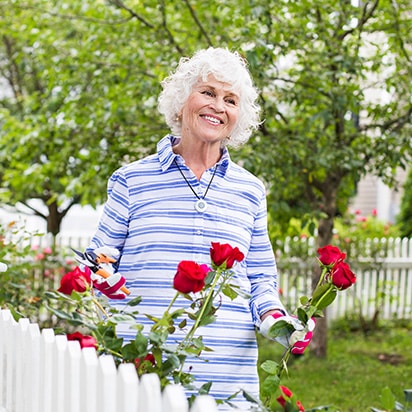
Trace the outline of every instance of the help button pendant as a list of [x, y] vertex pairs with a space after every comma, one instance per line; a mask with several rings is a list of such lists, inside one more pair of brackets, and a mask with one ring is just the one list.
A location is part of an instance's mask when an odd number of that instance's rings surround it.
[[207, 207], [207, 203], [204, 199], [200, 199], [196, 201], [195, 205], [195, 209], [200, 213], [202, 213], [206, 211]]

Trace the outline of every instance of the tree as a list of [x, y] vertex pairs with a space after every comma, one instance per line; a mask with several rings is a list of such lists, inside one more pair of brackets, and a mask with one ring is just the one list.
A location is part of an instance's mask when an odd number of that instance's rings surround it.
[[410, 169], [408, 173], [406, 181], [404, 185], [404, 192], [401, 200], [400, 211], [396, 219], [400, 229], [401, 236], [406, 237], [412, 237], [412, 169]]
[[[256, 73], [259, 66], [269, 68], [261, 75], [262, 99], [266, 115], [266, 120], [252, 150], [261, 157], [260, 172], [271, 185], [269, 200], [274, 216], [303, 214], [307, 213], [318, 219], [316, 244], [320, 247], [332, 242], [334, 217], [345, 210], [351, 190], [366, 172], [374, 173], [391, 184], [396, 166], [404, 167], [411, 157], [411, 123], [412, 105], [409, 97], [412, 78], [410, 16], [407, 2], [363, 1], [359, 7], [348, 1], [292, 2], [286, 1], [272, 2], [260, 17], [265, 34], [247, 54]], [[326, 317], [318, 324], [312, 349], [319, 356], [326, 356]], [[277, 63], [279, 56], [287, 58], [283, 68]], [[320, 274], [314, 271], [313, 285], [317, 283]], [[263, 140], [267, 146], [265, 151], [258, 150]]]
[[[153, 149], [153, 136], [157, 136], [162, 126], [154, 114], [156, 102], [152, 95], [159, 89], [159, 70], [162, 66], [161, 54], [140, 49], [140, 41], [145, 42], [145, 36], [137, 34], [141, 26], [151, 26], [142, 18], [135, 27], [116, 9], [92, 2], [50, 2], [33, 0], [17, 4], [0, 3], [1, 22], [0, 75], [6, 82], [8, 92], [0, 99], [0, 145], [0, 177], [2, 184], [2, 200], [11, 205], [22, 204], [47, 220], [49, 233], [58, 234], [62, 220], [73, 205], [78, 203], [95, 205], [104, 199], [107, 176], [123, 162], [142, 156]], [[40, 200], [45, 208], [34, 206], [32, 199]]]
[[[409, 0], [352, 2], [348, 0], [332, 1], [328, 0], [291, 2], [287, 0], [217, 1], [214, 5], [196, 0], [177, 2], [147, 0], [143, 3], [132, 1], [111, 0], [107, 6], [95, 1], [62, 1], [28, 0], [21, 5], [0, 3], [3, 45], [0, 60], [1, 75], [11, 85], [12, 97], [2, 99], [0, 142], [0, 179], [11, 204], [40, 196], [47, 205], [55, 203], [60, 214], [65, 200], [69, 206], [75, 202], [95, 204], [104, 200], [104, 184], [110, 172], [119, 165], [154, 150], [154, 143], [166, 130], [155, 109], [160, 80], [173, 68], [179, 57], [209, 45], [236, 48], [247, 57], [253, 77], [261, 90], [261, 103], [264, 121], [259, 132], [247, 147], [231, 154], [264, 180], [268, 187], [268, 200], [271, 222], [287, 224], [291, 217], [308, 217], [317, 221], [318, 247], [332, 242], [334, 216], [344, 211], [358, 181], [368, 171], [393, 184], [393, 170], [406, 165], [411, 157], [411, 40]], [[318, 323], [313, 348], [318, 356], [326, 356], [326, 320]], [[314, 283], [320, 274], [314, 270]]]

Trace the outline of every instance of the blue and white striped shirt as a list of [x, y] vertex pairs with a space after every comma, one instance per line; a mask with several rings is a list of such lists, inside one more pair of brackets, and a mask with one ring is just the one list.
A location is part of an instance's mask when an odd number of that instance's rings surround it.
[[[236, 283], [251, 296], [250, 301], [239, 296], [233, 301], [223, 296], [221, 306], [217, 312], [217, 322], [198, 330], [205, 344], [214, 351], [202, 353], [202, 358], [209, 360], [188, 359], [186, 365], [196, 377], [196, 383], [199, 387], [206, 382], [213, 381], [211, 394], [217, 398], [224, 398], [243, 388], [258, 397], [257, 352], [255, 326], [259, 326], [261, 314], [271, 309], [283, 309], [277, 290], [277, 277], [275, 260], [267, 229], [266, 195], [263, 183], [250, 173], [230, 160], [229, 152], [224, 149], [214, 177], [206, 196], [207, 211], [199, 212], [193, 207], [197, 199], [178, 169], [176, 162], [199, 197], [203, 196], [213, 175], [214, 167], [204, 172], [200, 182], [185, 164], [183, 158], [173, 152], [172, 147], [179, 139], [169, 134], [159, 142], [157, 153], [120, 168], [110, 177], [108, 185], [108, 197], [99, 226], [90, 247], [110, 246], [118, 249], [121, 253], [118, 270], [126, 279], [131, 295], [126, 300], [110, 302], [114, 306], [121, 307], [130, 298], [142, 296], [143, 300], [138, 308], [142, 316], [136, 320], [147, 326], [150, 322], [144, 313], [160, 317], [175, 294], [172, 284], [178, 263], [183, 260], [191, 260], [210, 265], [210, 252], [211, 242], [229, 243], [233, 247], [237, 247], [245, 254], [245, 259], [234, 266]], [[134, 331], [125, 328], [119, 330], [119, 334], [128, 339], [134, 338]], [[239, 396], [238, 407], [246, 410], [248, 404]], [[187, 307], [187, 299], [175, 302], [175, 308], [180, 307], [179, 302]]]

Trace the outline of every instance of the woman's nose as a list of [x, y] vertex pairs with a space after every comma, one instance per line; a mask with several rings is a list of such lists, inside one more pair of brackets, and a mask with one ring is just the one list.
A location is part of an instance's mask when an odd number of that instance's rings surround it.
[[214, 108], [217, 112], [223, 112], [225, 110], [224, 99], [220, 97], [216, 97], [214, 100], [213, 104]]

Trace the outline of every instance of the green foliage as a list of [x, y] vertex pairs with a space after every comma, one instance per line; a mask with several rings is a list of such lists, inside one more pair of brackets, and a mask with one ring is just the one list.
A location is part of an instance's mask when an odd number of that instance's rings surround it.
[[[198, 291], [199, 274], [192, 278], [185, 273], [185, 286], [192, 290], [196, 290], [196, 294], [180, 292], [178, 286], [174, 291], [174, 295], [165, 311], [158, 318], [147, 313], [143, 315], [151, 321], [146, 330], [143, 323], [137, 323], [136, 317], [139, 313], [139, 305], [143, 299], [139, 296], [127, 301], [121, 309], [115, 308], [104, 294], [96, 293], [91, 280], [79, 267], [65, 275], [63, 283], [58, 282], [58, 286], [65, 286], [43, 292], [42, 307], [47, 310], [49, 317], [60, 319], [55, 332], [61, 334], [80, 334], [87, 342], [87, 346], [95, 346], [99, 355], [107, 354], [112, 355], [116, 365], [126, 362], [133, 363], [139, 376], [148, 373], [154, 373], [158, 375], [162, 388], [171, 383], [180, 384], [192, 393], [196, 392], [191, 368], [184, 368], [187, 358], [200, 357], [203, 351], [212, 351], [204, 344], [198, 328], [216, 320], [215, 313], [221, 306], [221, 294], [233, 281], [234, 270], [226, 269], [227, 258], [222, 252], [220, 256], [225, 259], [221, 265], [211, 262], [212, 268], [203, 274], [209, 276], [202, 289]], [[135, 331], [135, 336], [130, 341], [126, 341], [116, 333], [118, 324], [126, 326]], [[28, 314], [23, 311], [15, 310], [15, 305], [10, 305], [16, 319]], [[238, 295], [231, 287], [231, 296], [234, 300]], [[206, 386], [197, 389], [205, 394]], [[179, 301], [180, 307], [176, 308], [179, 297], [185, 298]], [[218, 404], [226, 400], [217, 400]], [[178, 267], [176, 277], [180, 273]]]
[[400, 211], [397, 217], [397, 222], [399, 226], [400, 235], [404, 237], [412, 237], [412, 169], [410, 169], [408, 174], [407, 179], [403, 187], [404, 190], [403, 195], [401, 200]]
[[[367, 257], [371, 259], [382, 258], [387, 256], [390, 245], [389, 241], [393, 238], [398, 237], [400, 233], [398, 226], [379, 220], [375, 213], [368, 216], [363, 216], [356, 212], [354, 213], [349, 213], [342, 218], [336, 219], [335, 226], [334, 243], [341, 247], [346, 252], [350, 259], [355, 260], [361, 257]], [[386, 247], [382, 247], [384, 243], [381, 240], [387, 239]]]
[[0, 261], [7, 264], [8, 268], [6, 272], [0, 273], [2, 287], [0, 289], [0, 307], [10, 307], [16, 314], [23, 313], [33, 322], [37, 322], [43, 327], [57, 326], [50, 317], [45, 315], [45, 309], [44, 305], [45, 299], [44, 292], [58, 284], [62, 275], [71, 267], [72, 261], [66, 258], [62, 253], [57, 251], [52, 247], [33, 247], [33, 238], [38, 237], [40, 245], [41, 235], [37, 235], [27, 232], [24, 227], [15, 222], [12, 222], [6, 226], [0, 225]]
[[[381, 396], [382, 390], [388, 386], [396, 399], [404, 399], [404, 388], [410, 388], [410, 365], [412, 358], [410, 343], [411, 324], [401, 326], [394, 322], [390, 322], [366, 336], [362, 332], [346, 331], [333, 325], [328, 336], [328, 357], [321, 359], [314, 357], [309, 351], [302, 356], [290, 359], [289, 372], [282, 384], [291, 389], [307, 410], [318, 405], [328, 405], [335, 408], [341, 412], [365, 412], [370, 411], [372, 406], [383, 407]], [[274, 359], [278, 359], [282, 354], [282, 348], [265, 339], [259, 339], [259, 345], [260, 351], [259, 364]], [[263, 369], [259, 368], [262, 379], [268, 375]]]
[[[214, 7], [199, 0], [189, 2], [127, 1], [96, 2], [91, 0], [62, 1], [26, 0], [22, 2], [0, 2], [1, 23], [0, 69], [8, 87], [7, 94], [0, 98], [0, 175], [3, 191], [0, 201], [14, 204], [38, 198], [48, 207], [49, 230], [56, 234], [67, 210], [75, 203], [96, 205], [104, 201], [107, 176], [118, 166], [153, 152], [156, 141], [167, 131], [156, 110], [156, 99], [160, 89], [160, 82], [174, 67], [179, 58], [207, 46], [224, 46], [241, 51], [249, 61], [252, 74], [261, 91], [260, 100], [264, 120], [260, 130], [248, 146], [233, 152], [233, 157], [266, 181], [269, 191], [269, 210], [275, 223], [283, 229], [291, 217], [309, 214], [317, 219], [334, 218], [338, 211], [343, 212], [359, 178], [368, 171], [390, 180], [395, 167], [407, 165], [410, 155], [410, 102], [404, 96], [409, 96], [411, 73], [408, 51], [411, 41], [408, 19], [409, 1], [365, 3], [358, 7], [351, 2], [323, 0], [314, 4], [310, 1], [216, 1]], [[390, 100], [370, 98], [371, 89], [379, 95], [392, 95]]]
[[371, 409], [372, 412], [385, 412], [398, 411], [400, 410], [408, 412], [412, 411], [412, 389], [404, 390], [404, 396], [406, 403], [405, 405], [397, 401], [394, 395], [389, 387], [385, 387], [382, 391], [381, 398], [381, 403], [385, 410], [381, 410], [373, 407]]
[[[401, 236], [401, 229], [399, 224], [395, 225], [378, 219], [376, 213], [366, 216], [361, 215], [358, 211], [347, 213], [334, 219], [333, 239], [332, 243], [338, 247], [354, 260], [361, 256], [366, 256], [370, 258], [387, 256], [390, 245], [390, 240]], [[278, 227], [270, 225], [270, 236], [273, 241], [274, 248], [284, 257], [298, 257], [304, 260], [310, 258], [315, 252], [315, 242], [312, 236], [316, 235], [311, 228], [315, 227], [320, 223], [316, 220], [309, 220], [292, 218], [290, 221], [286, 231], [282, 232], [278, 231]], [[388, 240], [387, 248], [382, 248], [382, 240]]]

